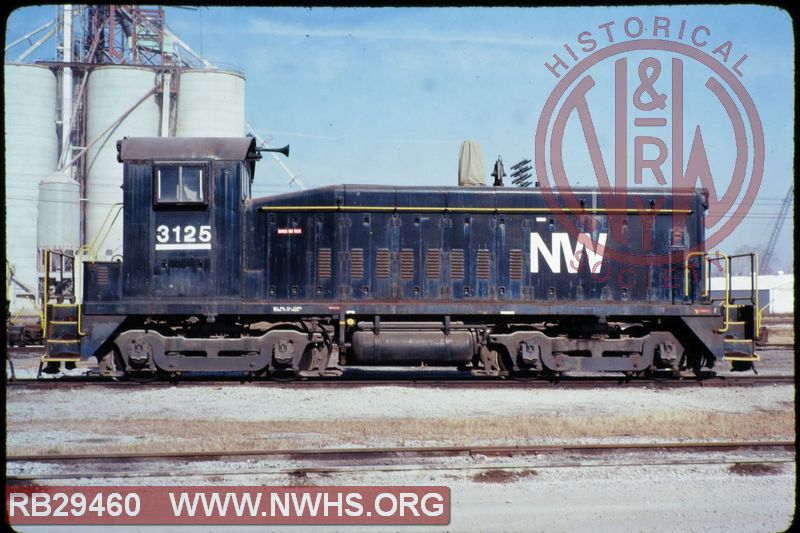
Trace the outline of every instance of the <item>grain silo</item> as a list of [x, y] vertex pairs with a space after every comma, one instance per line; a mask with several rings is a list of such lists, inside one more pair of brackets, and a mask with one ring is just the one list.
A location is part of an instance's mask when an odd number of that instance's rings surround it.
[[244, 135], [245, 129], [244, 99], [245, 91], [245, 80], [241, 73], [231, 71], [203, 69], [180, 70], [178, 86], [176, 137], [200, 137], [204, 136], [227, 137], [240, 137]]
[[114, 216], [115, 205], [122, 202], [122, 167], [116, 159], [116, 141], [124, 137], [149, 137], [158, 136], [160, 111], [155, 99], [156, 75], [153, 69], [142, 67], [120, 66], [96, 67], [89, 76], [87, 96], [87, 138], [90, 144], [88, 151], [86, 174], [85, 242], [89, 244], [95, 243], [97, 259], [107, 260], [122, 253], [121, 216], [117, 220], [114, 227], [103, 241], [95, 240], [104, 228], [104, 223], [110, 224]]
[[38, 289], [37, 260], [37, 204], [40, 181], [52, 174], [57, 164], [58, 152], [58, 142], [56, 130], [56, 78], [49, 68], [36, 65], [4, 64], [5, 106], [5, 137], [6, 253], [7, 262], [14, 272], [10, 285], [11, 314], [15, 315], [19, 313], [35, 312]]
[[[6, 149], [7, 265], [14, 271], [10, 285], [11, 310], [15, 315], [22, 307], [37, 315], [43, 287], [42, 258], [44, 250], [67, 251], [94, 245], [95, 260], [116, 260], [122, 257], [122, 216], [116, 216], [122, 199], [122, 166], [116, 159], [116, 141], [126, 136], [242, 136], [245, 132], [244, 97], [245, 83], [243, 73], [218, 68], [192, 50], [166, 26], [163, 7], [128, 5], [71, 5], [57, 6], [58, 16], [49, 24], [59, 29], [47, 30], [48, 24], [14, 40], [5, 49], [27, 46], [14, 63], [5, 64], [5, 143]], [[31, 37], [45, 31], [57, 36], [56, 57], [37, 59], [45, 64], [23, 64], [47, 39], [47, 35], [34, 41]]]

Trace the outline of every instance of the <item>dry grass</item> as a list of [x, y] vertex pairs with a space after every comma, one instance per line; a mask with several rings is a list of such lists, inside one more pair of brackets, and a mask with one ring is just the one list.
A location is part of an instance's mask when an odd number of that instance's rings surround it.
[[536, 471], [534, 470], [512, 471], [500, 469], [489, 469], [472, 475], [472, 482], [485, 483], [507, 483], [516, 481], [528, 477], [532, 477], [538, 475]]
[[191, 450], [204, 451], [393, 446], [430, 446], [467, 443], [509, 445], [540, 442], [544, 440], [567, 441], [590, 438], [597, 439], [654, 438], [667, 440], [760, 439], [792, 439], [795, 433], [794, 406], [785, 409], [738, 414], [663, 411], [640, 415], [622, 415], [593, 418], [523, 415], [500, 417], [477, 417], [450, 419], [397, 418], [358, 420], [353, 419], [267, 422], [261, 421], [125, 419], [121, 421], [8, 421], [7, 434], [60, 430], [76, 434], [72, 442], [42, 443], [41, 447], [18, 449], [10, 440], [8, 453], [65, 453], [79, 448], [83, 452], [103, 452], [182, 451]]

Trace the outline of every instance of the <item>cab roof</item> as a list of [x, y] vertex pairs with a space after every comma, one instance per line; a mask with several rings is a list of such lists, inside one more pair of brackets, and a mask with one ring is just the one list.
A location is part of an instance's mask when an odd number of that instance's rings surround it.
[[189, 161], [204, 160], [241, 161], [249, 163], [251, 177], [254, 173], [255, 161], [261, 157], [256, 148], [256, 141], [254, 137], [135, 137], [127, 138], [117, 141], [117, 158], [118, 162], [133, 161]]

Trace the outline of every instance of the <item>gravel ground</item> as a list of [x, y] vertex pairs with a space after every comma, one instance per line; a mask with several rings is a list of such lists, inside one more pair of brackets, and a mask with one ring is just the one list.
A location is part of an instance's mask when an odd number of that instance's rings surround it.
[[246, 421], [309, 420], [346, 417], [360, 419], [394, 417], [444, 418], [459, 416], [479, 417], [519, 412], [545, 415], [596, 416], [645, 413], [657, 408], [664, 410], [700, 410], [721, 413], [736, 413], [770, 409], [793, 403], [793, 386], [762, 386], [751, 389], [753, 393], [736, 387], [663, 389], [645, 388], [496, 390], [472, 389], [423, 389], [398, 386], [375, 386], [341, 389], [301, 389], [266, 387], [245, 384], [240, 386], [194, 385], [110, 389], [98, 387], [38, 390], [8, 389], [7, 396], [9, 419], [41, 420], [96, 419], [135, 416], [139, 418], [238, 420]]
[[[552, 389], [487, 391], [479, 389], [419, 389], [391, 386], [378, 386], [348, 389], [293, 389], [245, 386], [190, 386], [111, 389], [90, 387], [86, 389], [7, 390], [7, 451], [13, 453], [106, 449], [110, 445], [132, 448], [202, 449], [251, 448], [323, 446], [347, 447], [460, 444], [459, 435], [437, 434], [435, 424], [450, 425], [479, 440], [474, 444], [564, 442], [556, 437], [562, 434], [558, 424], [618, 424], [619, 430], [603, 428], [605, 439], [592, 439], [592, 434], [566, 433], [584, 441], [625, 441], [658, 440], [657, 425], [665, 422], [682, 427], [713, 412], [720, 422], [735, 423], [747, 415], [748, 424], [759, 424], [764, 417], [788, 418], [795, 402], [793, 386], [766, 386], [743, 390], [738, 388], [644, 389]], [[633, 433], [643, 426], [654, 432], [650, 438]], [[756, 434], [742, 434], [740, 438], [752, 438], [770, 427], [753, 430]], [[703, 428], [692, 427], [688, 434], [696, 436]], [[499, 417], [505, 422], [494, 426], [488, 422]], [[418, 440], [416, 435], [426, 435], [427, 440]], [[731, 436], [729, 428], [720, 438]], [[713, 428], [709, 428], [709, 438], [714, 438]], [[433, 427], [416, 428], [416, 423]]]

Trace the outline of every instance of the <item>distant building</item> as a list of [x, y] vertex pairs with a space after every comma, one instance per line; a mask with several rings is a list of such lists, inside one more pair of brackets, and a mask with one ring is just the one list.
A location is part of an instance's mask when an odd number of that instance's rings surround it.
[[[762, 275], [758, 277], [759, 306], [764, 309], [764, 314], [782, 314], [794, 312], [794, 278], [793, 274], [780, 273], [776, 275]], [[732, 299], [749, 297], [751, 289], [751, 276], [732, 276], [730, 290]], [[725, 284], [725, 277], [711, 277], [711, 294], [714, 299], [724, 298]]]

